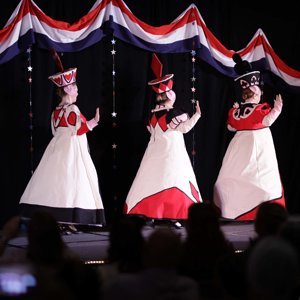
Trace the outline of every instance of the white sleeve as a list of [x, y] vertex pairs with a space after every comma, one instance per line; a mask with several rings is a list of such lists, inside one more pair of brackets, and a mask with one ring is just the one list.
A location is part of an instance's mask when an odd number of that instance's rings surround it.
[[227, 124], [227, 129], [230, 131], [234, 132], [237, 130], [230, 125], [231, 124]]
[[53, 124], [54, 120], [53, 121], [54, 117], [54, 112], [52, 112], [51, 117], [51, 128], [52, 134], [54, 137], [55, 133], [54, 122]]
[[276, 101], [275, 100], [273, 109], [263, 118], [262, 124], [266, 126], [271, 126], [278, 117], [280, 115], [282, 108], [282, 101]]
[[181, 131], [179, 132], [185, 133], [189, 132], [195, 125], [200, 118], [201, 116], [202, 115], [196, 112], [192, 117], [188, 119], [184, 122], [182, 122], [173, 130]]

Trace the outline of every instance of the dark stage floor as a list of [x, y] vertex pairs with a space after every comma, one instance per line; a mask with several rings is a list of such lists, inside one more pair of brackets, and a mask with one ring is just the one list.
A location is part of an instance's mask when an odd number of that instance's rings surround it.
[[[104, 228], [92, 228], [89, 230], [84, 230], [80, 232], [71, 234], [62, 234], [65, 243], [87, 263], [95, 263], [100, 262], [106, 257], [106, 253], [109, 241], [109, 232]], [[243, 251], [248, 246], [250, 238], [254, 238], [255, 234], [253, 222], [234, 221], [221, 221], [222, 228], [228, 240], [232, 242], [237, 251]], [[27, 245], [26, 234], [17, 237], [9, 241], [4, 255], [24, 255]], [[153, 230], [159, 226], [167, 226], [165, 225], [157, 225], [153, 227], [149, 226], [144, 227], [143, 233], [146, 238]], [[186, 234], [185, 227], [174, 229], [184, 238]]]

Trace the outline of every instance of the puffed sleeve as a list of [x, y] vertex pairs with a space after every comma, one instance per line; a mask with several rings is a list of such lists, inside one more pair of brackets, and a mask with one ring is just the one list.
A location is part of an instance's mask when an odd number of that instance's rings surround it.
[[66, 117], [68, 125], [73, 127], [74, 133], [75, 134], [80, 135], [84, 134], [90, 130], [87, 124], [86, 118], [84, 117], [77, 106], [73, 104], [73, 105], [68, 106], [66, 110]]
[[196, 112], [193, 116], [185, 121], [180, 123], [174, 130], [180, 131], [181, 132], [185, 134], [186, 133], [190, 131], [195, 125], [200, 118], [201, 116], [201, 114]]

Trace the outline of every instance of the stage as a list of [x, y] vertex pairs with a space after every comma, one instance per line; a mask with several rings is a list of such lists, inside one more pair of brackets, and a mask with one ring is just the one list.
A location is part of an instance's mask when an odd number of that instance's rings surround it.
[[[86, 264], [102, 264], [106, 257], [106, 253], [109, 243], [109, 232], [107, 228], [97, 227], [82, 227], [78, 226], [78, 232], [70, 234], [62, 233], [62, 237], [67, 246], [79, 256]], [[227, 239], [231, 241], [236, 251], [242, 251], [246, 249], [251, 238], [255, 237], [256, 234], [253, 226], [253, 222], [249, 221], [221, 221], [221, 227]], [[23, 232], [17, 237], [9, 241], [9, 242], [3, 256], [24, 256], [26, 250], [27, 244], [26, 232]], [[154, 226], [145, 226], [143, 229], [143, 234], [146, 239], [156, 227], [163, 226], [172, 226], [181, 236], [183, 240], [187, 234], [184, 226], [180, 227], [177, 227], [173, 225], [156, 225]]]

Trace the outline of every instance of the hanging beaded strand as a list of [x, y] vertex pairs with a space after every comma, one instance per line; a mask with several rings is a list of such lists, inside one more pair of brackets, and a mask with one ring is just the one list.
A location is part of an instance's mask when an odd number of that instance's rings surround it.
[[[196, 100], [195, 97], [196, 90], [195, 85], [196, 80], [195, 73], [196, 52], [195, 50], [194, 50], [191, 51], [192, 70], [192, 75], [191, 79], [192, 87], [191, 86], [192, 97], [191, 102], [193, 106], [193, 109], [195, 109]], [[195, 160], [196, 152], [195, 145], [196, 147], [195, 138], [195, 130], [193, 126], [192, 133], [192, 153], [191, 151], [192, 159], [192, 163], [193, 169], [195, 166]]]
[[[115, 78], [116, 74], [115, 67], [115, 56], [116, 52], [115, 47], [116, 41], [113, 36], [111, 41], [112, 47], [111, 53], [112, 57], [112, 115], [112, 128], [115, 129], [117, 128], [117, 124], [116, 120], [117, 116], [116, 108], [115, 85]], [[113, 171], [116, 172], [117, 168], [116, 161], [117, 143], [114, 141], [112, 145], [113, 157]], [[114, 201], [117, 201], [117, 199], [116, 188], [113, 197]], [[116, 134], [112, 135], [115, 139]]]
[[32, 46], [30, 45], [27, 50], [26, 52], [27, 54], [27, 68], [28, 74], [27, 79], [28, 77], [29, 91], [29, 119], [30, 139], [30, 150], [29, 148], [30, 154], [30, 165], [31, 173], [32, 175], [34, 171], [33, 166], [33, 150], [34, 152], [33, 145], [33, 119], [32, 100], [32, 71], [33, 69], [31, 63], [32, 62], [31, 58]]

